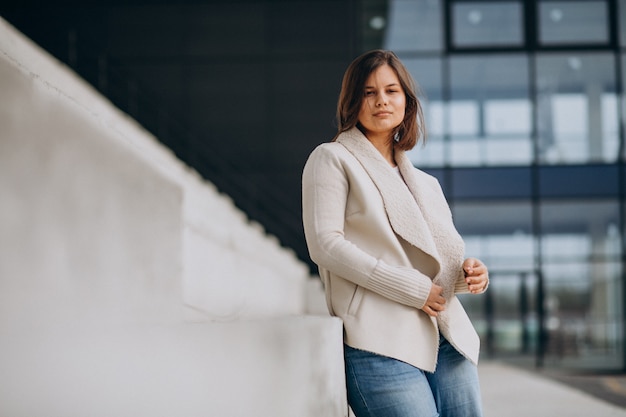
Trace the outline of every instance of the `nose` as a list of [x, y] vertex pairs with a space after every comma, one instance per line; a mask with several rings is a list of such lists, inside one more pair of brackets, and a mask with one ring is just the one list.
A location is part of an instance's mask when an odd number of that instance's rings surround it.
[[377, 97], [376, 106], [383, 106], [387, 105], [388, 101], [388, 99], [387, 95], [383, 92], [377, 95]]

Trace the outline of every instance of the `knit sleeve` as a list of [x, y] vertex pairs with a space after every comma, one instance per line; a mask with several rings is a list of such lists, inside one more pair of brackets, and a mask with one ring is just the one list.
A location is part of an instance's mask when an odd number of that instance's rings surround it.
[[405, 267], [391, 266], [381, 261], [379, 261], [368, 282], [368, 288], [396, 302], [418, 308], [422, 308], [425, 304], [432, 286], [432, 281], [415, 269]]

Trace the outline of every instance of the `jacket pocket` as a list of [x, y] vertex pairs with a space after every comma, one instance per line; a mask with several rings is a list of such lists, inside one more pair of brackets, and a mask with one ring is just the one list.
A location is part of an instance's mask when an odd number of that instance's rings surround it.
[[324, 289], [326, 302], [329, 313], [332, 316], [336, 316], [333, 306], [331, 294], [332, 294], [331, 280], [327, 273], [320, 273], [321, 278]]
[[362, 287], [358, 285], [357, 284], [348, 308], [347, 314], [353, 316], [356, 314], [361, 303], [364, 293], [365, 289]]

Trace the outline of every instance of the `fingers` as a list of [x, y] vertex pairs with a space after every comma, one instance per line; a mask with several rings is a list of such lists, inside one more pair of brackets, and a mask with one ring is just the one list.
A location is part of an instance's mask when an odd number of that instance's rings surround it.
[[433, 283], [430, 293], [422, 310], [431, 316], [436, 317], [440, 311], [445, 310], [446, 299], [442, 296], [443, 288]]
[[479, 293], [483, 291], [486, 287], [488, 282], [488, 274], [486, 272], [479, 275], [467, 276], [465, 280], [468, 285], [469, 291], [472, 293]]
[[467, 258], [463, 263], [463, 268], [467, 284], [470, 292], [476, 294], [484, 291], [488, 283], [488, 269], [481, 261], [475, 258]]
[[428, 303], [427, 306], [432, 310], [436, 312], [442, 311], [445, 310], [445, 305], [446, 301], [445, 298], [441, 297]]
[[463, 263], [463, 269], [466, 276], [479, 275], [487, 272], [486, 266], [479, 260], [475, 258], [467, 258]]
[[426, 306], [422, 308], [422, 312], [423, 311], [430, 316], [435, 317], [439, 316], [438, 315], [438, 313], [430, 308], [431, 307]]
[[473, 285], [470, 285], [468, 286], [470, 293], [475, 294], [479, 294], [483, 292], [486, 286], [486, 282], [481, 282], [481, 283]]
[[442, 306], [438, 307], [437, 309], [432, 306], [425, 306], [421, 309], [430, 316], [435, 317], [437, 317], [439, 313], [440, 312], [446, 309], [444, 308], [446, 307]]
[[471, 276], [467, 276], [464, 281], [469, 285], [478, 285], [486, 283], [488, 279], [488, 274], [483, 274]]

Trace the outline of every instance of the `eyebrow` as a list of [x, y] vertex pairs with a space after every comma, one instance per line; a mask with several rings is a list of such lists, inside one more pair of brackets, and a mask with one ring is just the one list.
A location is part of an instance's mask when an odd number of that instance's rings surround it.
[[[384, 87], [384, 88], [396, 86], [400, 86], [400, 84], [396, 83], [392, 83], [385, 86]], [[375, 87], [373, 86], [365, 85], [364, 87], [365, 89], [372, 88], [370, 89], [375, 89]]]

